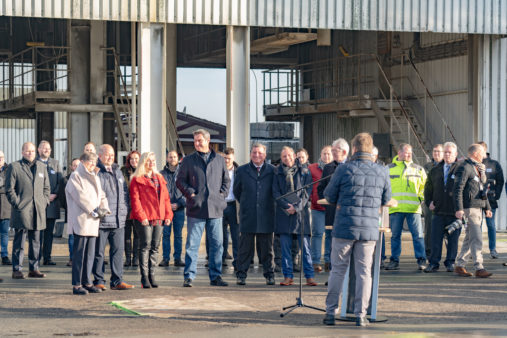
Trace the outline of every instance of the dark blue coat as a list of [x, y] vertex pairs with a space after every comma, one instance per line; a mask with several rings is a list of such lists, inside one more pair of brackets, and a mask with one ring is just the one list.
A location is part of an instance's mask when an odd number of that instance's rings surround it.
[[100, 222], [99, 228], [103, 229], [122, 228], [125, 226], [125, 222], [129, 211], [129, 195], [127, 185], [123, 175], [117, 164], [112, 164], [112, 173], [107, 171], [101, 161], [98, 161], [97, 165], [100, 169], [97, 175], [100, 180], [101, 186], [106, 196], [111, 214], [103, 218]]
[[[302, 190], [297, 193], [293, 204], [298, 212], [292, 215], [287, 215], [284, 210], [289, 208], [289, 198], [284, 198], [278, 199], [279, 197], [288, 193], [285, 174], [283, 172], [283, 164], [281, 164], [275, 170], [275, 174], [273, 180], [273, 196], [276, 202], [275, 221], [275, 233], [280, 234], [300, 234], [300, 227], [304, 224], [304, 234], [311, 235], [309, 209], [312, 186], [306, 187], [306, 195], [304, 198]], [[312, 183], [312, 179], [311, 174], [307, 167], [303, 167], [296, 161], [298, 168], [294, 178], [294, 189], [297, 190], [304, 186]]]
[[211, 150], [207, 164], [197, 151], [183, 158], [181, 163], [176, 182], [177, 186], [186, 198], [187, 209], [186, 213], [188, 217], [204, 219], [213, 218], [223, 218], [223, 211], [227, 205], [225, 201], [229, 191], [230, 184], [230, 180], [225, 161], [222, 156], [217, 155], [215, 151]]
[[362, 153], [357, 153], [350, 161], [341, 165], [337, 168], [324, 192], [325, 198], [331, 203], [336, 203], [339, 208], [336, 213], [332, 233], [333, 237], [352, 240], [378, 240], [379, 236], [379, 208], [387, 203], [391, 198], [391, 188], [388, 168], [372, 162], [370, 154]]
[[[43, 162], [38, 156], [37, 160], [44, 164], [47, 169], [50, 185], [50, 194], [58, 194], [60, 190], [60, 186], [63, 176], [63, 174], [59, 163], [56, 159], [50, 158], [48, 159], [47, 163]], [[46, 219], [60, 219], [60, 211], [61, 205], [59, 196], [57, 196], [49, 205], [46, 210]]]
[[261, 168], [259, 176], [256, 168], [251, 161], [250, 163], [240, 166], [237, 170], [234, 179], [233, 193], [240, 206], [239, 217], [240, 215], [240, 233], [274, 233], [274, 224], [275, 204], [272, 191], [274, 173], [275, 169], [271, 164], [265, 163]]
[[160, 172], [165, 179], [167, 183], [167, 187], [172, 205], [175, 202], [178, 206], [178, 210], [185, 208], [186, 204], [185, 198], [180, 190], [176, 187], [176, 180], [177, 176], [180, 166], [178, 165], [175, 172], [170, 171], [167, 164], [161, 172]]

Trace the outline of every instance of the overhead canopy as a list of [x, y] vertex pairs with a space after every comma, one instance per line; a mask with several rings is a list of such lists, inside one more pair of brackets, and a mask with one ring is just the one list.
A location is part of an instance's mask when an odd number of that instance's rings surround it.
[[0, 9], [0, 15], [25, 17], [147, 22], [166, 23], [280, 27], [361, 30], [433, 32], [484, 34], [507, 34], [507, 2], [500, 0], [469, 0], [465, 1], [443, 0], [253, 0], [71, 0], [3, 0]]

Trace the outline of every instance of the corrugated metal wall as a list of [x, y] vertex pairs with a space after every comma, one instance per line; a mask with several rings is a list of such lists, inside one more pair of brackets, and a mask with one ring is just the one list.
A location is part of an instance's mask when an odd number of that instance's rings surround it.
[[507, 3], [503, 0], [469, 0], [465, 1], [449, 0], [268, 0], [89, 0], [3, 0], [0, 9], [0, 16], [11, 16], [103, 20], [223, 25], [317, 28], [393, 31], [423, 31], [459, 33], [507, 34]]
[[[507, 92], [507, 38], [503, 38], [496, 36], [484, 36], [479, 39], [479, 57], [478, 61], [479, 69], [479, 77], [480, 99], [478, 112], [479, 114], [479, 138], [485, 141], [488, 145], [488, 149], [492, 158], [499, 161], [504, 171], [504, 176], [507, 176]], [[496, 218], [497, 229], [507, 230], [507, 208], [505, 208], [507, 201], [506, 195], [504, 191], [500, 200]]]
[[23, 143], [28, 141], [36, 143], [35, 128], [35, 119], [0, 119], [0, 149], [4, 152], [7, 164], [22, 158], [21, 151]]

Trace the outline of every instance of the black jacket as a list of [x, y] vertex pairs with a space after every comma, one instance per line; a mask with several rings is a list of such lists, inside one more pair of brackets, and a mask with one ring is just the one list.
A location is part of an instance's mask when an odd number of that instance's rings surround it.
[[[325, 225], [333, 225], [334, 223], [336, 208], [336, 204], [330, 205], [325, 205]], [[339, 162], [333, 161], [324, 166], [322, 175], [322, 179], [328, 176], [333, 175], [336, 169], [340, 164]], [[317, 187], [317, 191], [319, 199], [324, 199], [324, 191], [332, 178], [330, 176], [329, 178], [322, 180]]]
[[[286, 181], [286, 177], [283, 171], [283, 164], [281, 164], [275, 169], [273, 181], [273, 196], [276, 202], [275, 217], [275, 233], [280, 234], [300, 234], [301, 226], [304, 226], [303, 230], [305, 235], [311, 235], [309, 211], [310, 201], [312, 186], [306, 187], [306, 198], [301, 190], [290, 197], [278, 199], [279, 197], [288, 193], [289, 191]], [[302, 166], [296, 161], [298, 168], [293, 178], [294, 184], [294, 189], [297, 190], [304, 186], [312, 183], [311, 173], [307, 167]], [[288, 203], [292, 203], [297, 212], [292, 215], [287, 215], [284, 210], [289, 208]]]
[[453, 194], [455, 172], [460, 163], [457, 161], [451, 164], [448, 174], [447, 182], [444, 186], [444, 168], [445, 162], [443, 160], [431, 169], [428, 175], [424, 190], [424, 201], [428, 207], [432, 201], [435, 207], [432, 213], [443, 216], [454, 216], [456, 210], [454, 205]]
[[9, 219], [11, 218], [11, 206], [7, 198], [6, 194], [5, 185], [6, 171], [8, 167], [8, 165], [4, 163], [4, 167], [0, 167], [0, 220]]
[[481, 196], [482, 192], [480, 191], [485, 188], [482, 183], [481, 183], [473, 162], [468, 157], [459, 165], [455, 172], [455, 181], [453, 191], [454, 205], [456, 211], [463, 210], [469, 208], [479, 208], [488, 210], [492, 210], [487, 199], [482, 199]]
[[489, 154], [488, 152], [488, 157], [483, 160], [483, 163], [486, 167], [486, 175], [488, 179], [489, 187], [488, 194], [488, 198], [491, 208], [494, 209], [498, 208], [498, 203], [496, 202], [500, 199], [504, 183], [504, 177], [503, 172], [501, 166], [499, 162], [490, 158]]
[[5, 187], [7, 197], [12, 207], [10, 226], [15, 229], [38, 230], [44, 230], [46, 227], [46, 209], [49, 204], [50, 185], [46, 166], [39, 161], [35, 161], [33, 169], [22, 159], [22, 160], [11, 163], [7, 170]]
[[105, 194], [111, 214], [106, 216], [100, 220], [99, 228], [106, 229], [123, 228], [127, 217], [129, 213], [129, 192], [124, 177], [117, 164], [113, 164], [111, 168], [112, 172], [108, 172], [102, 162], [98, 161], [97, 167], [100, 169], [97, 175], [100, 179], [101, 187]]
[[47, 163], [43, 162], [38, 156], [37, 160], [41, 162], [47, 169], [47, 173], [49, 178], [50, 186], [50, 194], [56, 194], [57, 196], [49, 205], [46, 210], [46, 219], [56, 219], [60, 218], [60, 207], [61, 209], [59, 194], [60, 186], [63, 176], [59, 162], [55, 159], [51, 158], [48, 159]]
[[227, 205], [225, 199], [229, 191], [230, 181], [225, 162], [222, 156], [218, 156], [215, 151], [211, 150], [209, 156], [207, 164], [197, 151], [183, 158], [177, 177], [176, 184], [185, 197], [187, 208], [186, 215], [190, 217], [203, 219], [223, 217], [223, 211]]
[[273, 179], [275, 168], [270, 164], [264, 163], [258, 176], [256, 167], [251, 162], [241, 166], [237, 169], [234, 179], [233, 190], [234, 195], [240, 206], [239, 214], [240, 220], [240, 233], [274, 233], [274, 215], [275, 203], [273, 198], [272, 189]]
[[167, 183], [167, 187], [172, 205], [175, 202], [178, 206], [177, 210], [181, 210], [185, 208], [186, 204], [185, 198], [180, 190], [176, 187], [176, 180], [178, 172], [180, 168], [179, 164], [174, 172], [170, 170], [168, 165], [166, 164], [163, 170], [160, 172], [165, 179]]

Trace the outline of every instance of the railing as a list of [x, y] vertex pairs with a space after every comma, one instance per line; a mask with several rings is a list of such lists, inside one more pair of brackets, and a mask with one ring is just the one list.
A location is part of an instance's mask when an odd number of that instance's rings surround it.
[[0, 87], [2, 91], [0, 99], [5, 103], [11, 102], [15, 99], [20, 98], [22, 102], [27, 95], [40, 91], [53, 91], [60, 92], [69, 90], [69, 85], [68, 80], [70, 71], [70, 67], [68, 66], [70, 47], [40, 46], [35, 47], [31, 47], [9, 57], [0, 60]]

